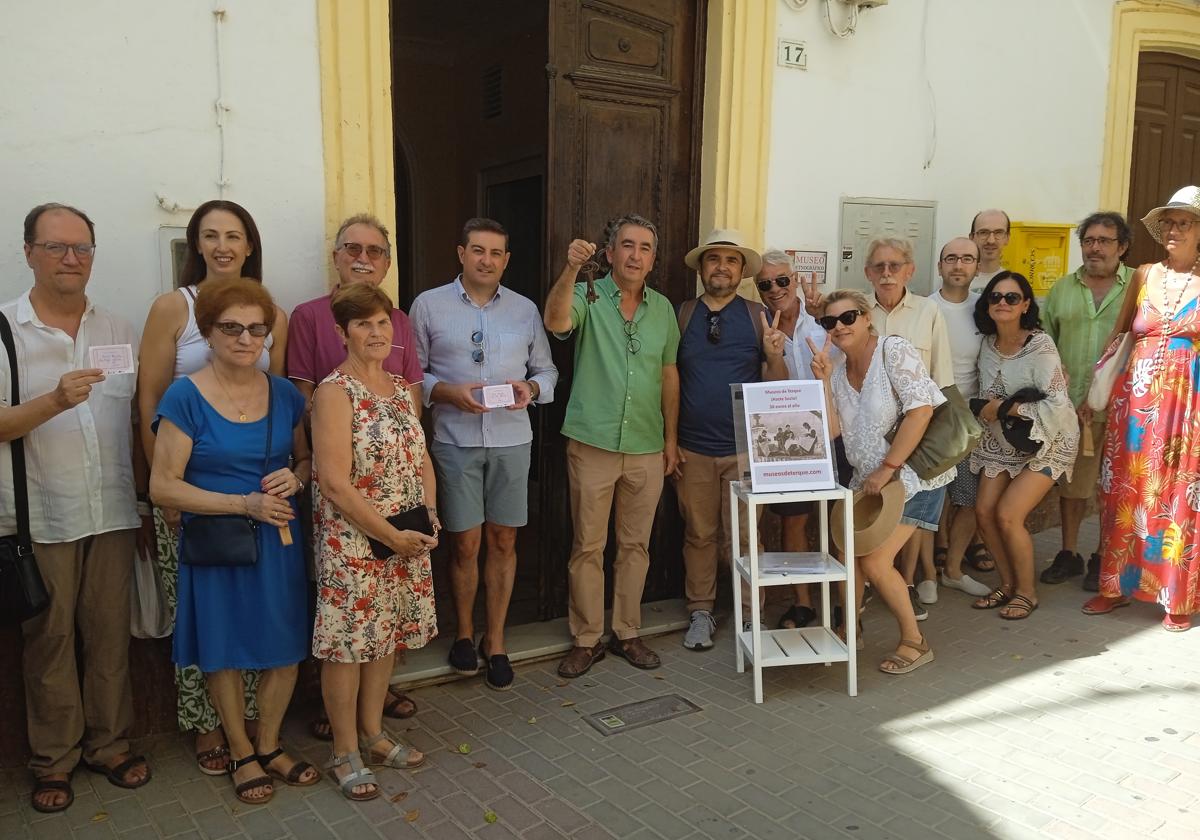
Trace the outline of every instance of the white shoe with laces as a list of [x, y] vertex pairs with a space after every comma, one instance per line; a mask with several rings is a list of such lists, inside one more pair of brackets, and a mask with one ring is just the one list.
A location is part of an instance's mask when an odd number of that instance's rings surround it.
[[941, 583], [943, 587], [959, 590], [973, 597], [985, 597], [992, 591], [987, 585], [975, 580], [965, 573], [958, 579], [949, 578], [944, 572], [941, 575]]

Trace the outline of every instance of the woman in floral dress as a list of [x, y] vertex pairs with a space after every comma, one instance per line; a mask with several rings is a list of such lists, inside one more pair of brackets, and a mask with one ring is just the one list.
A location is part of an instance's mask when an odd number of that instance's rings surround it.
[[[348, 359], [317, 388], [312, 413], [318, 595], [312, 652], [322, 663], [322, 691], [333, 734], [333, 757], [328, 765], [344, 795], [354, 800], [374, 799], [380, 792], [373, 773], [363, 766], [358, 735], [368, 764], [405, 768], [419, 767], [426, 757], [382, 730], [382, 718], [395, 651], [421, 648], [437, 634], [430, 557], [440, 525], [433, 502], [436, 498], [435, 477], [405, 380], [382, 369], [392, 345], [391, 303], [385, 293], [370, 284], [356, 284], [339, 291], [331, 301], [335, 322], [347, 345]], [[434, 537], [416, 530], [397, 530], [387, 518], [424, 505]], [[394, 553], [382, 560], [369, 540], [380, 542]]]
[[1177, 192], [1167, 204], [1153, 210], [1142, 220], [1155, 240], [1164, 245], [1167, 254], [1164, 262], [1142, 265], [1134, 275], [1117, 328], [1131, 324], [1136, 341], [1124, 376], [1113, 386], [1100, 477], [1102, 526], [1105, 546], [1100, 569], [1100, 594], [1083, 605], [1085, 614], [1103, 614], [1129, 604], [1131, 598], [1157, 603], [1164, 611], [1163, 628], [1177, 632], [1191, 628], [1190, 615], [1200, 610], [1200, 428], [1196, 413], [1200, 406], [1197, 355], [1200, 339], [1200, 317], [1197, 312], [1200, 281], [1200, 189], [1192, 185]]

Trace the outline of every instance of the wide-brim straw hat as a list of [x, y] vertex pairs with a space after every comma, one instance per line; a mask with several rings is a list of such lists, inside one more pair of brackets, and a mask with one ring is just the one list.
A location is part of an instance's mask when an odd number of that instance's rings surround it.
[[1186, 186], [1177, 191], [1171, 198], [1167, 204], [1150, 210], [1141, 220], [1152, 237], [1160, 244], [1164, 244], [1159, 229], [1159, 221], [1163, 213], [1174, 210], [1182, 210], [1192, 215], [1200, 221], [1200, 187], [1194, 186]]
[[[879, 495], [870, 495], [861, 490], [855, 493], [853, 505], [854, 539], [853, 552], [856, 557], [865, 556], [878, 548], [898, 526], [905, 503], [905, 487], [899, 480], [892, 480], [885, 485]], [[843, 548], [844, 539], [842, 523], [844, 502], [839, 500], [833, 505], [830, 517], [833, 541], [839, 550]]]
[[702, 243], [688, 252], [684, 259], [685, 264], [694, 270], [700, 271], [700, 259], [705, 251], [715, 248], [726, 248], [738, 251], [744, 257], [744, 263], [742, 279], [754, 277], [761, 270], [762, 262], [761, 255], [753, 249], [743, 244], [744, 238], [740, 231], [733, 229], [718, 229], [711, 231]]

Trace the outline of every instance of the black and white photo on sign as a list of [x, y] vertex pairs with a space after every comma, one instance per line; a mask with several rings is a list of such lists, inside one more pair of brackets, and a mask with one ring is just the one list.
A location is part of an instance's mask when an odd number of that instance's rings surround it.
[[750, 414], [751, 439], [750, 458], [753, 463], [823, 459], [827, 457], [821, 411], [799, 411], [789, 412], [771, 411]]

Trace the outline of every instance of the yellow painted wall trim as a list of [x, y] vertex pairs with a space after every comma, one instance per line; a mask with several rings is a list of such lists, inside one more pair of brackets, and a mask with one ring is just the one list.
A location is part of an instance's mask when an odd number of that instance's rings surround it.
[[[776, 0], [710, 0], [708, 10], [700, 189], [701, 194], [698, 238], [715, 228], [736, 228], [746, 235], [751, 246], [762, 249], [765, 230], [767, 176], [769, 161], [776, 11]], [[743, 281], [742, 293], [757, 300], [757, 292], [751, 281]]]
[[1190, 0], [1120, 0], [1114, 6], [1104, 152], [1101, 177], [1100, 204], [1102, 208], [1124, 213], [1128, 207], [1139, 53], [1145, 51], [1160, 51], [1200, 58], [1200, 9]]
[[[327, 250], [331, 250], [340, 221], [357, 212], [372, 212], [394, 233], [396, 223], [393, 143], [389, 0], [317, 0], [325, 180], [325, 219]], [[397, 274], [394, 263], [382, 285], [394, 301], [398, 299]]]

